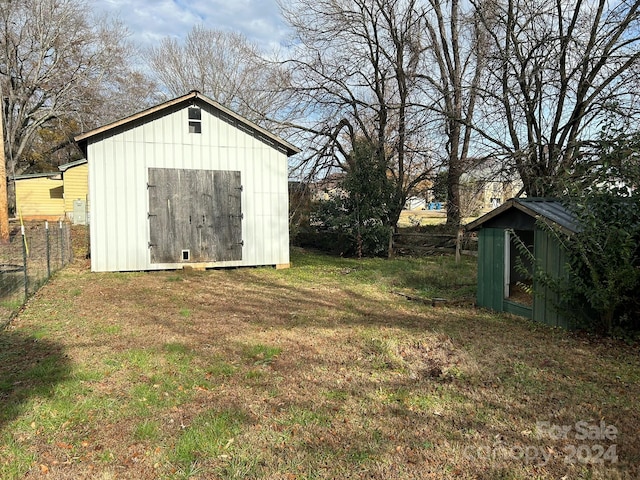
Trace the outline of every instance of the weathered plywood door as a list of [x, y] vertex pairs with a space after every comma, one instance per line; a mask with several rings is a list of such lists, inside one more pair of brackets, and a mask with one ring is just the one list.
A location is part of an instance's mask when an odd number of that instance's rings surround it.
[[241, 176], [239, 171], [190, 170], [180, 169], [150, 168], [148, 174], [149, 208], [151, 263], [185, 263], [242, 260], [242, 241]]

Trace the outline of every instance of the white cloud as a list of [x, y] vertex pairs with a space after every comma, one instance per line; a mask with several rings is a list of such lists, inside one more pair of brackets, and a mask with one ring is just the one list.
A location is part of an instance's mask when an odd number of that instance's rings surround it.
[[268, 49], [280, 44], [288, 34], [275, 0], [94, 0], [90, 3], [97, 12], [106, 12], [120, 17], [132, 32], [132, 40], [145, 46], [150, 46], [167, 36], [182, 38], [197, 24], [202, 24], [208, 28], [239, 31], [249, 39]]

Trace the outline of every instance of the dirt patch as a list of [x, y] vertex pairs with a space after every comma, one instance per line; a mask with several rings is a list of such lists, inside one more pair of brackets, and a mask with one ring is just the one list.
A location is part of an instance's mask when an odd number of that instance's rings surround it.
[[470, 368], [471, 364], [460, 349], [454, 346], [450, 338], [444, 335], [434, 337], [431, 343], [419, 342], [414, 342], [408, 345], [401, 347], [399, 352], [401, 356], [407, 364], [412, 376], [415, 378], [424, 377], [429, 378], [453, 380], [462, 374], [461, 368]]

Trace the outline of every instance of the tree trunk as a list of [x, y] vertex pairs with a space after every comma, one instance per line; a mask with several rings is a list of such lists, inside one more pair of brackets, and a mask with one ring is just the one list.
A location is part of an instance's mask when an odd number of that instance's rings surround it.
[[9, 228], [8, 207], [7, 184], [6, 165], [4, 145], [5, 145], [4, 136], [4, 131], [3, 118], [4, 112], [0, 110], [0, 243], [5, 244], [9, 242]]
[[460, 124], [456, 120], [452, 120], [449, 129], [449, 136], [450, 148], [448, 164], [447, 189], [447, 219], [446, 223], [448, 227], [457, 228], [461, 222], [460, 178], [462, 174], [461, 161], [459, 157], [459, 145], [461, 130]]
[[456, 228], [461, 224], [460, 193], [460, 177], [461, 173], [456, 169], [450, 169], [448, 174], [447, 197], [447, 204], [446, 208], [447, 212], [447, 216], [446, 225], [449, 227]]

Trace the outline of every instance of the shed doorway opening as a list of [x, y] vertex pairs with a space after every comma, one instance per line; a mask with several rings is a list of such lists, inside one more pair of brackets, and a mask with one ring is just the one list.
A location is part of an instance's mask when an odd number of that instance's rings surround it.
[[534, 230], [505, 230], [505, 247], [504, 298], [509, 301], [529, 307], [533, 306], [533, 281], [534, 267], [533, 262], [534, 234]]

